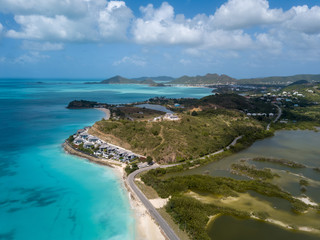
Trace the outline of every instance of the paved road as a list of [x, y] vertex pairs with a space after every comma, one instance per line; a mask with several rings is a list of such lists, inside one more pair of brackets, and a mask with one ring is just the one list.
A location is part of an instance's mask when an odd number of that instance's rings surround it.
[[[150, 202], [136, 185], [134, 181], [136, 175], [142, 172], [147, 171], [152, 169], [161, 168], [173, 167], [174, 166], [181, 165], [181, 163], [178, 164], [164, 165], [153, 164], [155, 165], [148, 167], [140, 169], [137, 170], [130, 174], [127, 179], [126, 178], [127, 183], [134, 192], [136, 194], [152, 216], [157, 222], [160, 226], [163, 231], [170, 240], [179, 240], [179, 238], [168, 224], [162, 217]], [[239, 136], [233, 140], [231, 144], [229, 144], [226, 148], [228, 149], [236, 144], [238, 140], [242, 138], [242, 136]], [[211, 156], [224, 152], [224, 149], [222, 149], [218, 151], [207, 156]]]
[[[277, 117], [273, 120], [273, 123], [276, 123], [278, 121], [282, 114], [282, 110], [278, 105], [274, 104], [272, 104], [278, 108], [278, 113]], [[270, 129], [271, 121], [268, 125], [266, 130], [269, 131]]]
[[[212, 153], [200, 158], [201, 159], [205, 159], [207, 157], [216, 155], [221, 153], [225, 151], [226, 150], [222, 149], [217, 151], [213, 153]], [[235, 145], [236, 144], [238, 140], [242, 138], [242, 136], [239, 136], [235, 138], [232, 142], [232, 143], [227, 146], [226, 149], [230, 149], [230, 147]]]
[[179, 240], [179, 238], [168, 224], [162, 217], [150, 202], [136, 185], [134, 182], [134, 179], [136, 175], [142, 172], [157, 168], [164, 168], [174, 166], [179, 164], [169, 165], [161, 165], [155, 164], [155, 165], [137, 170], [130, 174], [127, 179], [127, 183], [139, 198], [144, 205], [152, 216], [160, 226], [163, 231], [170, 240]]

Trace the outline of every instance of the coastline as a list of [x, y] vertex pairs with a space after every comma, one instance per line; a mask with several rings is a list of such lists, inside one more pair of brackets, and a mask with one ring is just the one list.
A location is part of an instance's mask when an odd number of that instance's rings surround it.
[[103, 119], [106, 120], [110, 119], [111, 114], [109, 109], [105, 108], [93, 108], [100, 111], [101, 111], [105, 113], [105, 115]]
[[120, 181], [120, 183], [124, 190], [127, 192], [130, 206], [133, 211], [136, 224], [135, 229], [136, 229], [135, 234], [135, 239], [140, 240], [165, 240], [166, 238], [159, 227], [151, 216], [146, 208], [135, 194], [127, 184], [126, 181], [127, 177], [124, 170], [125, 166], [121, 163], [116, 161], [110, 160], [105, 160], [98, 158], [96, 158], [80, 152], [74, 149], [66, 142], [62, 145], [66, 153], [73, 155], [86, 159], [97, 164], [106, 166], [111, 167], [113, 171]]

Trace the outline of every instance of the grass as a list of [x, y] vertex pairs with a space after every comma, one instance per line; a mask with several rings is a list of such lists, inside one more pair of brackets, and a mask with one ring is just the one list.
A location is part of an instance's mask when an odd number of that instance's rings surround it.
[[159, 198], [159, 196], [157, 192], [150, 186], [148, 186], [141, 181], [137, 180], [135, 180], [135, 183], [138, 187], [144, 194], [148, 199], [154, 199]]
[[264, 131], [264, 126], [259, 122], [255, 120], [246, 118], [245, 115], [235, 111], [227, 110], [224, 113], [212, 111], [199, 114], [198, 116], [193, 116], [186, 114], [180, 114], [181, 120], [177, 122], [167, 121], [157, 122], [135, 121], [120, 120], [118, 121], [101, 121], [96, 123], [95, 127], [100, 131], [115, 139], [115, 141], [120, 140], [130, 149], [135, 152], [145, 155], [150, 155], [158, 162], [175, 162], [177, 158], [181, 161], [201, 157], [207, 155], [223, 148], [230, 144], [235, 137], [242, 135], [253, 135]]

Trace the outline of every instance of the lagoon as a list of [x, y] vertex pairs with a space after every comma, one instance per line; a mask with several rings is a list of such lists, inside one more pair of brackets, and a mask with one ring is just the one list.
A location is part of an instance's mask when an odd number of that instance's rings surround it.
[[[289, 160], [304, 164], [308, 167], [295, 169], [273, 163], [248, 161], [253, 164], [258, 168], [269, 168], [280, 176], [273, 179], [271, 183], [278, 185], [286, 191], [297, 197], [302, 196], [299, 181], [303, 179], [307, 180], [310, 185], [306, 187], [307, 191], [303, 193], [316, 203], [320, 203], [320, 173], [312, 169], [315, 167], [320, 167], [320, 150], [319, 146], [320, 138], [320, 131], [279, 131], [272, 137], [258, 141], [248, 148], [240, 152], [218, 161], [179, 174], [187, 175], [196, 174], [208, 174], [212, 176], [219, 176], [230, 177], [240, 179], [248, 179], [243, 176], [233, 175], [230, 171], [231, 164], [235, 163], [239, 163], [241, 159], [251, 159], [257, 157], [276, 158], [280, 158]], [[242, 239], [253, 240], [258, 238], [264, 239], [263, 236], [267, 239], [319, 239], [319, 232], [316, 234], [305, 233], [301, 231], [297, 232], [285, 230], [285, 229], [275, 225], [250, 219], [246, 220], [242, 220], [227, 216], [223, 216], [218, 218], [208, 226], [208, 234], [215, 240], [236, 239]], [[245, 195], [241, 196], [240, 200], [234, 202], [233, 207], [245, 209], [249, 202], [256, 211], [265, 211], [270, 213], [271, 217], [276, 218], [297, 227], [312, 226], [319, 228], [320, 214], [315, 212], [311, 212], [306, 215], [298, 216], [290, 211], [290, 206], [285, 200], [263, 196], [254, 192], [249, 192], [249, 195]], [[224, 225], [230, 229], [234, 229], [234, 232], [225, 231]]]

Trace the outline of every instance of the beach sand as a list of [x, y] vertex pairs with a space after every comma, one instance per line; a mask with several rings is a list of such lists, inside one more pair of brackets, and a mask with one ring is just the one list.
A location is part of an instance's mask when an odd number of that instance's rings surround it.
[[[126, 164], [120, 164], [116, 161], [117, 165], [113, 165], [113, 169], [115, 173], [118, 177], [122, 179], [125, 189], [128, 193], [129, 198], [131, 207], [134, 212], [134, 216], [136, 221], [136, 240], [164, 240], [166, 239], [162, 233], [160, 228], [154, 221], [145, 207], [138, 198], [129, 187], [125, 185], [126, 179], [126, 174], [124, 170]], [[113, 164], [110, 161], [109, 164]]]
[[133, 211], [136, 222], [136, 235], [135, 239], [140, 240], [164, 240], [166, 239], [161, 231], [160, 227], [156, 223], [152, 218], [149, 213], [145, 207], [138, 198], [128, 186], [126, 186], [126, 174], [124, 170], [126, 165], [117, 161], [104, 159], [94, 158], [81, 153], [71, 148], [68, 144], [64, 143], [64, 148], [67, 153], [81, 157], [89, 160], [93, 162], [111, 167], [114, 172], [121, 182], [124, 189], [128, 192], [128, 196], [130, 201], [130, 205]]
[[105, 108], [93, 108], [100, 111], [101, 111], [105, 113], [105, 115], [104, 119], [106, 120], [110, 119], [110, 110]]

